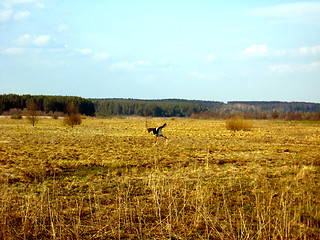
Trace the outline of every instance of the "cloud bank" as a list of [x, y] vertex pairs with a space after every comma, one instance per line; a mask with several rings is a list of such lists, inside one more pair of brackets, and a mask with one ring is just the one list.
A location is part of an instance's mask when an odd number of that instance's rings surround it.
[[262, 17], [271, 18], [271, 23], [287, 23], [307, 21], [311, 21], [320, 20], [320, 2], [297, 2], [299, 3], [294, 3], [282, 4], [273, 6], [251, 9], [250, 8], [249, 13], [255, 16]]

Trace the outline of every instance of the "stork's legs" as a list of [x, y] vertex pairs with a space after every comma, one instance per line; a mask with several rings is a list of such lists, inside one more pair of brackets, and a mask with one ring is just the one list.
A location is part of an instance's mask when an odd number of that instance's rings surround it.
[[157, 139], [158, 137], [162, 137], [166, 139], [167, 141], [168, 139], [168, 138], [162, 135], [158, 135], [160, 136], [155, 136], [155, 143], [157, 143]]

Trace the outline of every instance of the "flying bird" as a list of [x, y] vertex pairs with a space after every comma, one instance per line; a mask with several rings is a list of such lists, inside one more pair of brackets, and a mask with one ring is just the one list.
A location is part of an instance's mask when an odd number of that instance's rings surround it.
[[155, 144], [157, 141], [157, 137], [162, 137], [166, 139], [168, 139], [168, 138], [162, 135], [162, 127], [163, 129], [166, 125], [166, 123], [163, 123], [165, 124], [161, 126], [156, 128], [147, 128], [148, 133], [150, 133], [152, 130], [154, 137], [155, 135]]

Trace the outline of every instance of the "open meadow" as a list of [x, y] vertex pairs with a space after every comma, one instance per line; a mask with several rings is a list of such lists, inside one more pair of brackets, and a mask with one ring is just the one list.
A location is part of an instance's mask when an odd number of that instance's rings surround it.
[[146, 119], [141, 117], [117, 118], [85, 118], [81, 125], [71, 128], [63, 125], [63, 119], [42, 118], [34, 127], [25, 120], [0, 117], [0, 239], [320, 239], [320, 122], [296, 122], [264, 120], [252, 121], [252, 128], [248, 131], [227, 131], [224, 120], [197, 120], [185, 118], [148, 118], [148, 126], [159, 126], [166, 122], [163, 134], [170, 139], [159, 138], [156, 145], [152, 134], [146, 132]]

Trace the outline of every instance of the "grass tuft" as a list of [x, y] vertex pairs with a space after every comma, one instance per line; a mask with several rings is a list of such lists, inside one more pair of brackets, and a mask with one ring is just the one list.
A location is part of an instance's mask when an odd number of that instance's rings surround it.
[[252, 126], [252, 123], [248, 120], [246, 120], [240, 117], [236, 117], [238, 118], [231, 118], [226, 120], [226, 127], [228, 130], [237, 131], [247, 131], [251, 130]]

